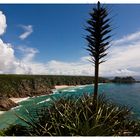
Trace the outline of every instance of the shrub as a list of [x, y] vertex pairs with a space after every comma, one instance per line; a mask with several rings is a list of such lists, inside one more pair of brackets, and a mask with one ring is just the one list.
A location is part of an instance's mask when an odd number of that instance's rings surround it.
[[27, 128], [24, 126], [16, 124], [17, 125], [12, 125], [6, 129], [5, 129], [1, 132], [2, 136], [30, 136], [30, 133], [28, 133]]
[[[5, 129], [5, 134], [8, 135], [22, 135], [27, 136], [25, 135], [36, 136], [133, 136], [140, 135], [140, 126], [139, 122], [132, 120], [131, 117], [132, 116], [130, 111], [127, 107], [123, 106], [118, 106], [114, 104], [109, 100], [105, 100], [104, 96], [99, 96], [98, 99], [93, 102], [93, 97], [92, 97], [88, 95], [85, 95], [76, 100], [62, 98], [57, 101], [54, 102], [51, 107], [44, 107], [39, 110], [37, 110], [37, 114], [32, 117], [32, 116], [27, 120], [20, 116], [18, 117], [28, 124], [27, 125], [26, 127], [22, 126], [15, 126], [6, 130]], [[15, 130], [16, 127], [16, 132]]]

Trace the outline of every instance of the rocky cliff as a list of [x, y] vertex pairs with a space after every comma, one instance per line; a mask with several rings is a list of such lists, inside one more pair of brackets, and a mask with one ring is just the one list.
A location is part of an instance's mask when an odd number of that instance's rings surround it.
[[9, 98], [13, 97], [17, 98], [22, 97], [30, 97], [40, 95], [46, 94], [50, 94], [52, 91], [53, 86], [48, 84], [47, 80], [44, 79], [39, 77], [21, 76], [4, 76], [2, 77], [1, 75], [0, 80], [0, 111], [6, 111], [18, 105], [13, 102]]
[[[0, 110], [7, 110], [16, 105], [9, 99], [7, 98], [15, 97], [19, 98], [20, 97], [26, 97], [30, 96], [30, 97], [39, 95], [48, 94], [52, 93], [52, 89], [54, 88], [54, 85], [77, 85], [92, 84], [94, 80], [94, 78], [90, 76], [68, 76], [50, 75], [15, 75], [10, 74], [6, 75], [0, 75], [0, 99], [1, 97], [0, 104]], [[106, 79], [104, 78], [99, 78], [100, 83], [101, 82], [105, 82]]]
[[14, 103], [13, 101], [6, 97], [2, 97], [1, 99], [0, 97], [0, 110], [2, 111], [6, 111], [12, 108], [13, 107], [17, 106], [19, 104]]
[[30, 79], [26, 78], [24, 79], [20, 78], [22, 79], [18, 79], [10, 78], [12, 79], [8, 79], [6, 80], [0, 79], [0, 97], [9, 97], [7, 98], [14, 97], [24, 97], [31, 96], [29, 97], [33, 96], [45, 94], [50, 94], [51, 92], [51, 88], [52, 90], [53, 86], [48, 85], [46, 80], [39, 78]]

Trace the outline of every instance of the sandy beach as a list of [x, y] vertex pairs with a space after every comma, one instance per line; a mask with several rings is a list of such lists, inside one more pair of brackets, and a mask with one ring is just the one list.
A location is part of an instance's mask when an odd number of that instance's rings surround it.
[[[28, 99], [30, 97], [25, 97], [27, 98], [10, 98], [13, 102], [17, 103]], [[0, 111], [0, 115], [1, 115], [7, 111]]]
[[6, 112], [7, 111], [0, 111], [0, 115]]
[[70, 87], [75, 87], [73, 84], [72, 86], [66, 85], [55, 85], [55, 89], [60, 89]]
[[[18, 103], [22, 101], [26, 100], [30, 97], [26, 97], [24, 98], [10, 98], [13, 102]], [[55, 85], [55, 89], [60, 89], [70, 87], [76, 87], [73, 85], [69, 86], [71, 85]], [[1, 115], [1, 111], [0, 113]]]
[[[13, 102], [18, 103], [22, 101], [26, 100], [31, 97], [26, 97], [24, 98], [10, 98]], [[74, 85], [68, 86], [70, 85], [57, 85], [56, 84], [55, 89], [60, 89], [70, 87], [76, 87]], [[6, 112], [7, 111], [0, 111], [0, 115]]]
[[10, 98], [13, 102], [18, 103], [22, 101], [26, 100], [30, 97], [26, 97], [24, 98]]
[[[22, 101], [26, 100], [30, 97], [26, 97], [24, 98], [10, 98], [13, 102], [18, 103]], [[66, 88], [68, 87], [72, 87], [74, 86], [62, 85], [56, 85], [55, 88], [56, 89]], [[3, 113], [1, 112], [0, 112], [1, 115]]]

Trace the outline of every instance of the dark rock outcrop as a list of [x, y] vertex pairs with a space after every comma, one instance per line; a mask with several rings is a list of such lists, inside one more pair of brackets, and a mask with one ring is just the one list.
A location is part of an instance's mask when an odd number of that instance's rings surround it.
[[115, 77], [112, 81], [112, 82], [117, 83], [135, 83], [136, 82], [134, 78], [130, 76], [126, 77]]
[[3, 111], [7, 111], [13, 107], [17, 106], [19, 104], [17, 104], [8, 98], [6, 97], [0, 97], [0, 110]]

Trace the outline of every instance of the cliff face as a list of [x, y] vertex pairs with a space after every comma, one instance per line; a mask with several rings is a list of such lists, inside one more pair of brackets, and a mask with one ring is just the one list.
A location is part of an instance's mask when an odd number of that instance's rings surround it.
[[18, 82], [16, 89], [13, 89], [14, 96], [13, 94], [9, 94], [8, 97], [14, 97], [12, 96], [17, 97], [25, 97], [30, 96], [30, 97], [32, 96], [46, 94], [50, 94], [51, 92], [51, 88], [53, 87], [49, 87], [46, 82], [41, 79], [32, 80], [28, 80], [24, 79], [25, 80], [21, 80], [19, 84]]
[[51, 92], [51, 88], [52, 90], [53, 86], [49, 86], [48, 83], [44, 80], [40, 78], [30, 79], [26, 78], [28, 79], [12, 79], [6, 80], [0, 79], [0, 97], [9, 97], [7, 98], [14, 97], [24, 97], [31, 96], [29, 97], [33, 96], [45, 94], [50, 94]]
[[2, 111], [6, 111], [12, 108], [13, 107], [17, 106], [19, 104], [14, 103], [13, 101], [8, 98], [4, 97], [3, 97], [1, 98], [0, 99], [0, 110]]
[[30, 97], [38, 95], [49, 94], [51, 93], [51, 89], [54, 87], [50, 85], [49, 86], [47, 81], [41, 78], [17, 78], [19, 79], [13, 78], [9, 78], [5, 79], [0, 78], [0, 110], [2, 111], [6, 111], [12, 108], [13, 107], [17, 106], [18, 104], [15, 103], [8, 98], [14, 97], [16, 98], [23, 97]]
[[[94, 80], [94, 78], [89, 76], [67, 76], [49, 75], [0, 75], [0, 110], [7, 110], [17, 105], [15, 104], [9, 99], [7, 98], [16, 97], [26, 97], [30, 96], [30, 97], [39, 95], [48, 94], [52, 93], [52, 88], [54, 88], [54, 85], [65, 85], [63, 84], [70, 85], [77, 85], [92, 84]], [[107, 79], [103, 78], [100, 78], [100, 82], [103, 82]]]

